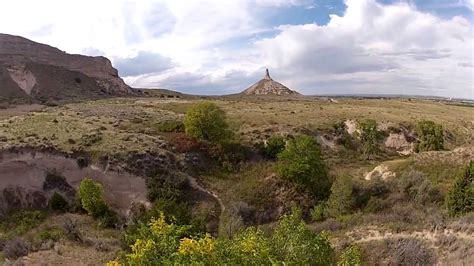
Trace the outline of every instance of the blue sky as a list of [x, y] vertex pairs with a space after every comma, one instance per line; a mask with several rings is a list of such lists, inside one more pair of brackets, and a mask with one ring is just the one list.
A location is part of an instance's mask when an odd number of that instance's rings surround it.
[[243, 90], [262, 77], [265, 68], [269, 68], [274, 79], [305, 94], [411, 94], [474, 98], [473, 23], [474, 0], [251, 0], [113, 0], [95, 1], [91, 0], [73, 1], [47, 0], [40, 1], [11, 0], [0, 3], [0, 32], [24, 36], [36, 41], [49, 44], [67, 52], [108, 57], [128, 84], [135, 87], [152, 88], [158, 87], [198, 94], [228, 94]]

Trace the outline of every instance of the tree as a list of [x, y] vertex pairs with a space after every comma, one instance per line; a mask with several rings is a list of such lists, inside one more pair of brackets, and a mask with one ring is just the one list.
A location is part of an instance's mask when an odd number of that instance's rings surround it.
[[366, 159], [366, 160], [370, 159], [371, 155], [375, 154], [378, 150], [377, 142], [379, 137], [379, 133], [377, 130], [377, 123], [375, 120], [371, 119], [367, 119], [359, 123], [359, 128], [361, 132], [360, 135], [361, 140], [363, 147], [363, 152]]
[[184, 122], [186, 134], [197, 139], [212, 142], [225, 142], [230, 139], [231, 134], [226, 119], [225, 112], [214, 103], [205, 101], [198, 103], [189, 108], [185, 116]]
[[292, 140], [290, 140], [285, 150], [278, 155], [277, 171], [281, 177], [311, 192], [319, 198], [326, 198], [329, 193], [331, 183], [328, 177], [326, 168], [322, 158], [320, 149], [318, 143], [310, 136], [301, 135]]
[[443, 129], [442, 125], [437, 124], [432, 121], [423, 120], [423, 121], [418, 122], [416, 128], [416, 132], [419, 138], [419, 142], [417, 143], [416, 150], [419, 151], [442, 150], [444, 148], [444, 144]]
[[104, 199], [103, 194], [103, 188], [101, 184], [89, 178], [84, 178], [81, 182], [79, 188], [79, 195], [81, 204], [83, 209], [87, 211], [89, 215], [93, 216], [95, 218], [99, 218], [107, 211], [108, 207]]
[[446, 196], [446, 203], [449, 215], [452, 216], [460, 216], [464, 214], [468, 213], [474, 210], [474, 163], [472, 160], [464, 171], [464, 173], [456, 179], [453, 186]]
[[353, 188], [352, 179], [348, 176], [341, 176], [337, 178], [331, 187], [331, 193], [328, 200], [327, 204], [327, 208], [326, 210], [329, 216], [337, 218], [338, 217], [346, 214], [350, 211], [352, 204], [352, 194]]

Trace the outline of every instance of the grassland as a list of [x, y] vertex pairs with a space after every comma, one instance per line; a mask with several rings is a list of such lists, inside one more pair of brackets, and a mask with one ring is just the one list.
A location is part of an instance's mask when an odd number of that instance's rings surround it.
[[[68, 104], [54, 107], [36, 107], [32, 109], [0, 109], [0, 150], [25, 147], [32, 149], [50, 149], [66, 153], [80, 152], [89, 155], [93, 163], [97, 163], [104, 156], [125, 160], [130, 153], [163, 152], [175, 155], [177, 161], [184, 161], [187, 155], [176, 151], [172, 132], [163, 132], [162, 122], [171, 121], [173, 125], [182, 121], [187, 109], [198, 101], [211, 100], [225, 111], [238, 142], [252, 150], [255, 143], [266, 139], [275, 134], [290, 136], [306, 134], [316, 137], [321, 143], [324, 160], [332, 180], [343, 175], [351, 177], [359, 194], [378, 188], [379, 183], [365, 180], [365, 175], [377, 166], [384, 165], [395, 174], [393, 178], [384, 182], [380, 188], [385, 194], [375, 197], [374, 206], [368, 207], [366, 203], [356, 206], [352, 212], [336, 219], [331, 218], [321, 222], [313, 222], [310, 226], [314, 231], [329, 230], [337, 246], [352, 238], [347, 236], [364, 226], [370, 226], [389, 231], [424, 230], [437, 223], [448, 224], [453, 221], [446, 217], [442, 201], [435, 197], [428, 203], [420, 204], [407, 200], [399, 188], [401, 177], [417, 171], [421, 172], [441, 198], [451, 186], [454, 177], [458, 175], [469, 160], [474, 160], [474, 108], [466, 105], [454, 105], [450, 103], [416, 99], [370, 99], [338, 98], [334, 100], [315, 97], [267, 97], [261, 96], [189, 97], [182, 95], [178, 98], [159, 97], [151, 98], [118, 98]], [[270, 223], [294, 205], [302, 207], [308, 220], [310, 209], [318, 203], [309, 196], [281, 181], [275, 173], [275, 162], [256, 155], [243, 162], [233, 171], [223, 171], [203, 161], [201, 167], [206, 170], [194, 173], [194, 178], [205, 188], [219, 197], [225, 207], [230, 208], [237, 205], [247, 211], [246, 223], [261, 224]], [[365, 160], [359, 149], [349, 149], [337, 144], [322, 142], [324, 135], [333, 135], [333, 123], [351, 120], [360, 121], [368, 118], [373, 119], [382, 127], [401, 127], [412, 130], [419, 120], [430, 120], [442, 125], [444, 130], [445, 150], [402, 155], [383, 147], [379, 153], [370, 160]], [[117, 249], [115, 242], [111, 251], [106, 252], [110, 258]], [[112, 239], [118, 239], [119, 232], [111, 230]], [[60, 219], [55, 216], [47, 216], [46, 221]], [[30, 227], [21, 234], [34, 234]], [[69, 249], [71, 256], [77, 256], [77, 250]]]

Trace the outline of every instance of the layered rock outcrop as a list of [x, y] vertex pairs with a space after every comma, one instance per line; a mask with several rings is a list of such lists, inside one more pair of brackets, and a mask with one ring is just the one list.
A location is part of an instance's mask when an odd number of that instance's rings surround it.
[[22, 37], [4, 34], [0, 34], [0, 99], [25, 99], [42, 101], [55, 100], [93, 98], [101, 98], [109, 96], [123, 96], [137, 93], [137, 91], [131, 88], [118, 76], [118, 72], [107, 58], [101, 56], [95, 57], [74, 54], [69, 54], [56, 48], [43, 44], [34, 42]]

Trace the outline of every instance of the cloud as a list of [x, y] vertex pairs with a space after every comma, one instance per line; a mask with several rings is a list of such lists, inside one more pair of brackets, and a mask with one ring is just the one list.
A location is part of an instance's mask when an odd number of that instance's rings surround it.
[[157, 73], [172, 68], [173, 66], [171, 59], [163, 56], [162, 55], [144, 51], [140, 51], [135, 57], [129, 58], [118, 58], [114, 59], [114, 65], [118, 70], [120, 75], [125, 77], [130, 76], [134, 76], [153, 73]]
[[[472, 18], [461, 16], [474, 7], [473, 0], [440, 1], [384, 0], [385, 5], [373, 0], [345, 0], [345, 9], [338, 3], [333, 10], [328, 11], [327, 4], [335, 1], [289, 0], [145, 0], [141, 1], [113, 0], [96, 1], [92, 0], [72, 1], [49, 0], [37, 1], [18, 0], [3, 2], [0, 11], [0, 32], [19, 35], [57, 47], [70, 53], [84, 53], [90, 55], [102, 55], [110, 58], [130, 85], [140, 87], [159, 87], [201, 94], [223, 94], [241, 91], [260, 78], [265, 67], [269, 67], [273, 77], [291, 88], [309, 94], [345, 93], [389, 93], [426, 94], [474, 98], [472, 66], [474, 62], [472, 49], [474, 42]], [[309, 17], [299, 21], [301, 14]], [[278, 25], [284, 21], [293, 25]], [[461, 8], [457, 16], [452, 14]], [[311, 12], [300, 12], [310, 8]]]
[[402, 3], [391, 5], [383, 5], [373, 0], [346, 0], [347, 9], [342, 16], [332, 15], [328, 24], [322, 26], [315, 24], [281, 26], [276, 36], [257, 41], [256, 45], [264, 55], [263, 61], [275, 68], [287, 70], [286, 76], [295, 80], [294, 84], [305, 92], [314, 94], [323, 93], [341, 93], [341, 84], [346, 91], [358, 91], [366, 93], [406, 93], [411, 94], [456, 95], [473, 99], [473, 75], [467, 70], [455, 67], [462, 58], [472, 61], [472, 47], [473, 43], [472, 26], [467, 20], [461, 17], [455, 17], [449, 20], [444, 20], [433, 15], [417, 11], [413, 6]]
[[253, 72], [251, 73], [239, 70], [229, 70], [224, 73], [217, 74], [205, 73], [197, 73], [172, 70], [166, 71], [158, 75], [145, 75], [137, 77], [131, 77], [127, 79], [128, 82], [137, 86], [135, 87], [142, 87], [138, 84], [146, 84], [150, 87], [155, 88], [174, 88], [179, 91], [192, 94], [208, 95], [225, 94], [229, 94], [239, 92], [254, 83], [258, 79], [263, 78], [264, 69], [262, 69], [258, 72]]
[[474, 65], [471, 63], [465, 62], [462, 62], [458, 63], [458, 66], [461, 67], [474, 68]]

